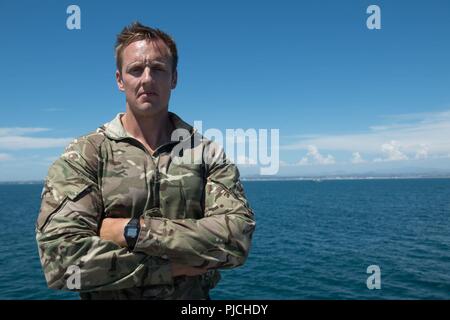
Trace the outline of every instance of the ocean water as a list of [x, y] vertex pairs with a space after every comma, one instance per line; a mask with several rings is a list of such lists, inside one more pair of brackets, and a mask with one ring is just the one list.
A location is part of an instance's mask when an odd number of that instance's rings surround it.
[[[391, 180], [305, 181], [245, 181], [244, 186], [251, 205], [255, 212], [257, 224], [251, 252], [244, 266], [222, 272], [222, 281], [211, 293], [212, 299], [450, 299], [450, 179], [401, 179]], [[0, 299], [79, 299], [77, 294], [51, 290], [47, 288], [39, 261], [33, 226], [39, 209], [42, 184], [0, 184], [0, 227]], [[381, 271], [381, 289], [368, 290], [366, 283], [368, 276], [367, 267], [371, 265], [378, 265]]]

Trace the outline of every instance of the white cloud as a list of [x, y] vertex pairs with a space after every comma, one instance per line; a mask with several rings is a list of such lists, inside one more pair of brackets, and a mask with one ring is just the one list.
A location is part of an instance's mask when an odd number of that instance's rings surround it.
[[304, 156], [298, 163], [298, 165], [304, 165], [313, 164], [326, 165], [335, 164], [335, 162], [334, 157], [329, 154], [327, 156], [323, 156], [319, 151], [317, 147], [313, 145], [309, 145], [308, 148], [307, 146], [308, 152], [305, 158]]
[[50, 131], [51, 130], [47, 128], [31, 127], [28, 128], [24, 127], [13, 127], [9, 128], [0, 128], [0, 149], [14, 150], [29, 149], [39, 149], [48, 148], [63, 147], [70, 143], [74, 139], [70, 138], [56, 138], [34, 137], [27, 136], [27, 135], [35, 133]]
[[12, 127], [10, 128], [0, 128], [0, 137], [7, 136], [21, 136], [25, 134], [26, 134], [49, 131], [51, 129], [45, 128], [38, 128], [40, 127], [35, 128], [17, 127]]
[[298, 165], [302, 166], [303, 165], [307, 165], [309, 164], [308, 159], [307, 157], [303, 157], [298, 163]]
[[316, 160], [317, 163], [320, 164], [334, 164], [335, 162], [334, 157], [328, 154], [326, 157], [320, 154], [317, 147], [313, 145], [309, 145], [311, 146], [308, 146], [308, 152], [307, 156], [309, 156]]
[[5, 137], [0, 137], [0, 149], [18, 150], [23, 149], [38, 149], [59, 147], [63, 147], [70, 143], [74, 139], [70, 138], [37, 138], [33, 137], [11, 136]]
[[[444, 112], [403, 115], [393, 116], [387, 119], [393, 119], [396, 121], [408, 121], [405, 123], [394, 123], [386, 125], [375, 126], [368, 128], [367, 132], [353, 134], [333, 135], [306, 135], [301, 137], [299, 142], [293, 144], [281, 146], [281, 149], [288, 150], [303, 150], [308, 148], [308, 146], [313, 145], [320, 149], [339, 151], [343, 151], [353, 153], [355, 149], [362, 153], [374, 156], [378, 156], [379, 160], [391, 159], [389, 160], [412, 159], [418, 152], [420, 157], [436, 157], [450, 153], [450, 111]], [[396, 144], [392, 145], [391, 141], [396, 141]], [[426, 152], [423, 150], [426, 145]]]
[[0, 153], [0, 161], [4, 161], [11, 160], [12, 158], [12, 156], [8, 154], [2, 153]]
[[352, 157], [351, 161], [353, 164], [357, 164], [364, 163], [367, 161], [363, 159], [359, 152], [354, 152], [352, 153]]
[[[382, 152], [385, 156], [386, 157], [380, 160], [382, 161], [391, 161], [408, 160], [408, 156], [407, 156], [400, 150], [401, 148], [400, 144], [396, 141], [391, 141], [391, 142], [383, 144], [381, 147]], [[377, 161], [379, 160], [381, 159], [377, 159]]]
[[428, 157], [428, 149], [427, 145], [424, 144], [423, 143], [417, 151], [415, 157], [415, 159], [427, 159]]
[[436, 112], [431, 112], [413, 113], [403, 114], [389, 115], [385, 115], [381, 117], [394, 122], [396, 123], [399, 122], [413, 122], [417, 121], [424, 122], [433, 122], [437, 120], [439, 120], [443, 118], [450, 118], [450, 110], [444, 110], [446, 111]]

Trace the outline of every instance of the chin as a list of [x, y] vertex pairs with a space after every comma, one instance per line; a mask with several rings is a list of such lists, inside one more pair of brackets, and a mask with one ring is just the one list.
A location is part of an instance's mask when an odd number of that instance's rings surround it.
[[133, 107], [130, 108], [133, 113], [143, 116], [153, 116], [160, 113], [165, 111], [168, 108], [165, 108], [158, 104], [158, 105], [153, 104], [149, 103], [146, 103]]

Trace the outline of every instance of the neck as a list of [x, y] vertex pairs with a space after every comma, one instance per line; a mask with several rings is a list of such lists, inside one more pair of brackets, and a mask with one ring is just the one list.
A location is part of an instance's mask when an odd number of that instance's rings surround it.
[[128, 107], [121, 119], [122, 123], [126, 131], [148, 148], [151, 153], [161, 145], [170, 141], [172, 125], [170, 122], [167, 109], [163, 111], [148, 117], [144, 117], [134, 114]]

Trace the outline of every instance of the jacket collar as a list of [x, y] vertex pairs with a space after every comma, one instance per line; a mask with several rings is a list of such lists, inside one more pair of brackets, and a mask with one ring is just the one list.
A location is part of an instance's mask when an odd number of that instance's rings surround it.
[[[122, 112], [117, 114], [115, 118], [109, 122], [105, 123], [103, 126], [99, 127], [97, 131], [103, 132], [106, 136], [114, 140], [118, 140], [126, 138], [134, 138], [131, 134], [126, 131], [121, 122], [121, 118], [125, 113]], [[168, 112], [169, 119], [173, 124], [176, 129], [185, 129], [186, 133], [182, 135], [181, 142], [191, 137], [197, 130], [182, 120], [179, 116], [172, 112]]]

